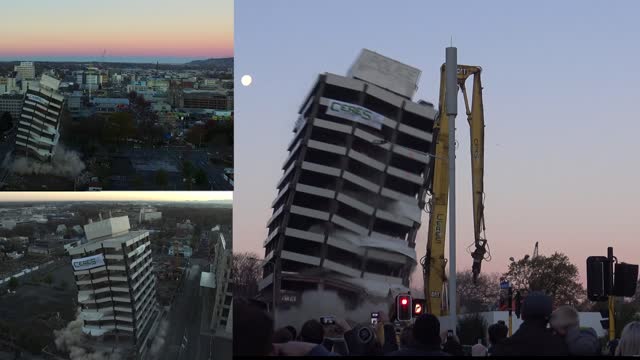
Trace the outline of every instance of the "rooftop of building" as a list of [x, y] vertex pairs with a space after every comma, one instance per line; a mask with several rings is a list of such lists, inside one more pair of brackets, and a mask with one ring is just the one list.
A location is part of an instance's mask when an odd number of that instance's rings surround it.
[[101, 97], [97, 97], [92, 99], [93, 104], [114, 104], [118, 105], [119, 104], [123, 104], [128, 105], [130, 102], [128, 98], [121, 98]]
[[226, 96], [228, 92], [224, 91], [214, 90], [202, 89], [198, 89], [184, 88], [182, 90], [184, 94], [197, 95], [213, 95]]
[[202, 271], [201, 274], [200, 283], [200, 287], [204, 287], [214, 289], [216, 288], [216, 281], [215, 274], [212, 272], [206, 272]]

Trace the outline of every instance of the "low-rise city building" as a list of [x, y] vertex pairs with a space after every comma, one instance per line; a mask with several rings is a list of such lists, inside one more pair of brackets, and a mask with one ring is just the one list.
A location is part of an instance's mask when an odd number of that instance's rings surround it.
[[5, 94], [0, 96], [0, 117], [6, 112], [10, 114], [15, 124], [19, 121], [20, 113], [22, 108], [23, 102], [23, 96], [19, 94]]

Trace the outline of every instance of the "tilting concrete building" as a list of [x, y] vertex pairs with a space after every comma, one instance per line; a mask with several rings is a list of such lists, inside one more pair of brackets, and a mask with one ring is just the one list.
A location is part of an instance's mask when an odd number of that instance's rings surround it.
[[299, 118], [294, 128], [294, 136], [288, 147], [289, 154], [283, 165], [284, 173], [277, 186], [278, 193], [272, 204], [274, 212], [268, 222], [268, 236], [264, 241], [265, 254], [264, 277], [259, 284], [264, 299], [271, 299], [275, 292], [277, 306], [283, 306], [306, 290], [330, 289], [353, 299], [365, 297], [386, 297], [391, 290], [407, 291], [409, 286], [409, 278], [416, 265], [415, 241], [425, 201], [427, 180], [432, 161], [430, 155], [436, 111], [430, 103], [412, 101], [421, 71], [365, 49], [346, 77], [328, 73], [319, 76], [299, 111]]
[[78, 303], [81, 307], [80, 318], [84, 321], [83, 332], [88, 335], [135, 346], [142, 355], [147, 349], [150, 335], [157, 326], [159, 311], [156, 300], [156, 280], [152, 268], [152, 259], [149, 232], [145, 230], [131, 231], [128, 216], [122, 216], [89, 223], [83, 227], [88, 242], [69, 249], [78, 291]]
[[50, 160], [53, 155], [60, 136], [59, 132], [61, 115], [64, 108], [64, 98], [58, 91], [60, 80], [45, 74], [43, 74], [38, 87], [30, 88], [26, 91], [18, 125], [15, 147], [17, 155], [24, 156], [41, 160]]

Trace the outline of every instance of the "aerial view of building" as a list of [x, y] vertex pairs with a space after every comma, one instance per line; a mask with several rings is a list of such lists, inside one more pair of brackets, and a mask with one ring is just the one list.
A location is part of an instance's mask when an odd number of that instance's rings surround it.
[[146, 350], [146, 344], [149, 339], [151, 329], [157, 327], [159, 311], [156, 300], [155, 279], [152, 269], [152, 259], [149, 232], [144, 230], [130, 231], [129, 218], [125, 216], [92, 222], [84, 226], [87, 243], [69, 250], [78, 289], [78, 302], [81, 307], [80, 318], [84, 320], [83, 331], [89, 335], [113, 340], [119, 343], [129, 341], [141, 352]]
[[38, 87], [28, 89], [25, 94], [24, 100], [16, 135], [15, 144], [17, 154], [27, 157], [31, 156], [43, 161], [50, 161], [54, 154], [59, 138], [60, 119], [64, 105], [64, 97], [59, 92], [60, 80], [46, 74], [43, 74]]

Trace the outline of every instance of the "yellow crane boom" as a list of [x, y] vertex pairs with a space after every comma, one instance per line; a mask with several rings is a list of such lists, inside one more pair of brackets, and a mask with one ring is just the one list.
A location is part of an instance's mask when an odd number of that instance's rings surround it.
[[[430, 182], [431, 202], [426, 255], [422, 260], [425, 296], [428, 312], [438, 316], [446, 314], [446, 305], [443, 301], [444, 285], [446, 281], [445, 270], [447, 261], [444, 256], [444, 250], [448, 204], [449, 187], [449, 163], [448, 158], [449, 144], [449, 123], [445, 103], [445, 64], [441, 68], [439, 103], [439, 117], [434, 128], [435, 144], [432, 177]], [[474, 230], [474, 242], [475, 248], [472, 254], [473, 262], [472, 269], [475, 281], [481, 270], [481, 262], [485, 258], [487, 241], [483, 234], [485, 229], [484, 218], [484, 114], [482, 97], [481, 68], [477, 66], [458, 65], [457, 72], [457, 83], [463, 94], [468, 123], [470, 127], [470, 142], [472, 173]], [[473, 76], [472, 102], [470, 108], [465, 83], [469, 76]]]

